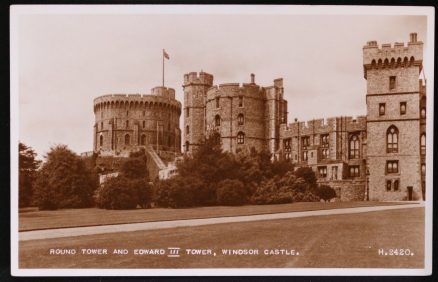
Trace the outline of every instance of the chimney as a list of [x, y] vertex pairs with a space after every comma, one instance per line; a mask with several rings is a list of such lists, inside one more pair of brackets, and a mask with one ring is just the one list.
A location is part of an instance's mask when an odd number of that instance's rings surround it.
[[251, 84], [255, 84], [255, 76], [252, 72], [251, 75]]
[[416, 43], [417, 41], [417, 33], [410, 33], [410, 43]]

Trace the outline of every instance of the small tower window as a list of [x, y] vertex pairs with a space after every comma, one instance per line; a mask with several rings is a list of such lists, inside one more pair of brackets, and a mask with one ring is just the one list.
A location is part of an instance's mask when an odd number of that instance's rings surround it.
[[129, 120], [127, 120], [126, 123], [126, 128], [130, 127], [129, 126]]
[[389, 81], [389, 88], [390, 90], [394, 90], [396, 87], [396, 77], [394, 76], [390, 76]]
[[400, 102], [400, 115], [402, 115], [406, 114], [406, 110], [407, 104], [406, 102]]
[[360, 145], [359, 138], [358, 134], [353, 134], [350, 138], [349, 146], [350, 144], [349, 157], [351, 159], [358, 159], [360, 156]]
[[394, 180], [393, 187], [394, 187], [394, 191], [398, 191], [399, 189], [399, 180]]
[[424, 118], [422, 119], [426, 118], [426, 108], [422, 107], [424, 108], [421, 108], [421, 112], [420, 115], [421, 113], [421, 118]]
[[143, 145], [146, 145], [146, 135], [142, 135], [141, 138], [140, 142], [142, 146]]
[[186, 127], [186, 133], [187, 135], [190, 134], [190, 128], [188, 124]]
[[385, 115], [385, 111], [386, 105], [385, 103], [379, 103], [379, 114], [380, 116]]
[[189, 117], [190, 115], [190, 108], [186, 108], [186, 117]]
[[220, 106], [220, 101], [219, 97], [216, 97], [215, 100], [216, 104], [216, 108], [219, 108]]
[[244, 144], [245, 140], [245, 134], [243, 132], [239, 132], [237, 135], [237, 144]]
[[185, 144], [185, 149], [187, 153], [189, 151], [189, 147], [190, 145], [189, 141], [186, 141]]
[[426, 135], [424, 132], [422, 135], [421, 133], [420, 142], [420, 151], [421, 155], [425, 155], [426, 153]]
[[215, 118], [215, 126], [220, 126], [221, 124], [221, 119], [219, 115], [216, 115]]
[[103, 145], [103, 135], [100, 135], [99, 139], [99, 143], [102, 148]]
[[398, 129], [394, 126], [392, 126], [388, 128], [387, 133], [387, 153], [397, 153], [398, 151]]
[[130, 145], [130, 136], [131, 135], [127, 134], [125, 136], [125, 145]]
[[386, 169], [386, 173], [398, 173], [399, 169], [398, 171], [398, 160], [389, 160], [391, 161], [387, 161]]
[[244, 125], [244, 115], [243, 114], [239, 114], [238, 117], [238, 125]]
[[243, 96], [239, 96], [239, 107], [243, 107]]

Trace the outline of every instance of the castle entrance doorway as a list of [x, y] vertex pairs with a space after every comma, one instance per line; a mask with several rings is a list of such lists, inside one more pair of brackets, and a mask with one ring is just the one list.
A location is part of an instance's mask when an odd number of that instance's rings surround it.
[[412, 197], [413, 192], [413, 188], [412, 186], [408, 186], [407, 188], [408, 196], [408, 200], [411, 201], [413, 200], [413, 195]]

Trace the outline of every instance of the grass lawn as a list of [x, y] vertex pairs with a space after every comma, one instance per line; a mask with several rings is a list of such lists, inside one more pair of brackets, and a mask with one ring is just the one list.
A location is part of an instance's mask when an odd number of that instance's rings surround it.
[[159, 208], [147, 209], [125, 210], [107, 210], [95, 208], [81, 209], [68, 209], [53, 211], [39, 211], [36, 209], [26, 209], [20, 210], [19, 217], [19, 231], [25, 231], [43, 229], [100, 225], [143, 222], [188, 219], [230, 216], [234, 216], [302, 211], [340, 208], [344, 208], [398, 204], [404, 203], [362, 202], [336, 202], [332, 203], [310, 202], [297, 203], [277, 205], [252, 205], [236, 207], [227, 207], [223, 206], [180, 209], [169, 209]]
[[[206, 226], [105, 234], [65, 238], [24, 241], [19, 243], [19, 268], [222, 268], [267, 267], [284, 268], [305, 267], [392, 268], [424, 268], [424, 208], [405, 209], [349, 214], [251, 222], [210, 225]], [[387, 250], [391, 248], [410, 249], [414, 256], [386, 256], [377, 254], [380, 248]], [[259, 255], [222, 255], [222, 249], [258, 249]], [[264, 255], [264, 249], [293, 249], [299, 252], [299, 256], [275, 255]], [[166, 250], [166, 255], [134, 255], [134, 249], [152, 249], [161, 248]], [[109, 255], [81, 255], [81, 248], [107, 248]], [[76, 249], [77, 255], [49, 255], [49, 248]], [[217, 255], [186, 255], [186, 249], [210, 249]], [[180, 247], [182, 252], [180, 258], [168, 257], [167, 247]], [[128, 250], [129, 254], [123, 255], [111, 254], [115, 248]]]

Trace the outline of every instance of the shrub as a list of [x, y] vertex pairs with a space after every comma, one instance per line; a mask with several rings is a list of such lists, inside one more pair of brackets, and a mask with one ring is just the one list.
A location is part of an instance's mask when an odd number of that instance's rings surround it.
[[226, 205], [233, 206], [242, 205], [247, 202], [247, 192], [245, 187], [243, 183], [238, 180], [227, 179], [220, 182], [217, 187], [216, 194], [217, 203], [221, 205]]
[[135, 209], [139, 204], [142, 208], [149, 206], [151, 199], [151, 189], [148, 183], [143, 179], [129, 179], [122, 176], [108, 179], [98, 190], [96, 196], [96, 202], [99, 208], [112, 209]]
[[295, 174], [297, 178], [303, 178], [305, 182], [314, 187], [316, 186], [316, 180], [317, 182], [316, 176], [313, 170], [309, 167], [299, 167], [295, 172]]
[[318, 188], [317, 192], [319, 197], [325, 201], [331, 200], [332, 198], [336, 197], [336, 192], [334, 189], [327, 185], [322, 185]]

